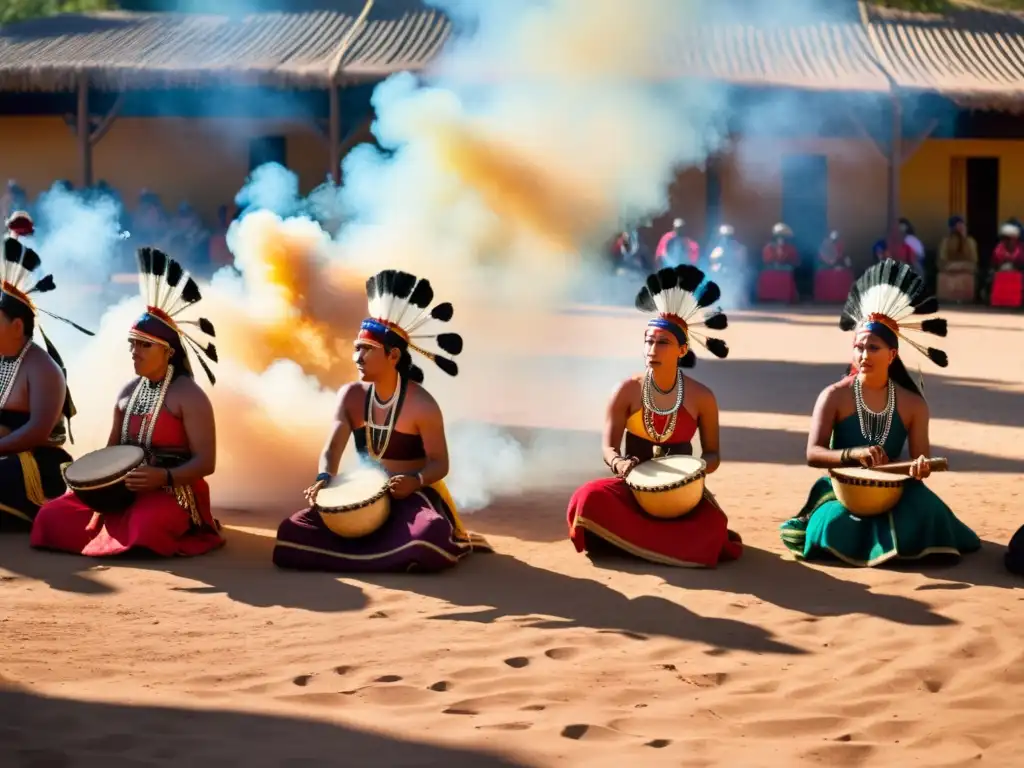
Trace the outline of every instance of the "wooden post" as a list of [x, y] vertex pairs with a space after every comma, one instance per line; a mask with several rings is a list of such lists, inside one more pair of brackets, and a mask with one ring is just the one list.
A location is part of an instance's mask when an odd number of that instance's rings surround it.
[[78, 76], [77, 93], [76, 130], [79, 151], [80, 173], [80, 183], [83, 189], [91, 186], [93, 182], [92, 163], [92, 144], [90, 140], [89, 101], [88, 89], [89, 85], [87, 74], [81, 72]]
[[902, 104], [897, 93], [893, 93], [890, 98], [891, 110], [891, 129], [889, 151], [887, 225], [890, 252], [895, 253], [903, 241], [899, 229], [900, 205], [900, 180], [902, 161], [902, 135], [903, 115]]
[[331, 177], [336, 185], [340, 185], [341, 177], [340, 163], [341, 159], [341, 120], [339, 87], [332, 83], [329, 88], [329, 121], [328, 130], [329, 158]]

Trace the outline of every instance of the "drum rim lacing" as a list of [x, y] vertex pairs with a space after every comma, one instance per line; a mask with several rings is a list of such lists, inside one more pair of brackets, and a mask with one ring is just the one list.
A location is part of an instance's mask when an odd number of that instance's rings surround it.
[[[683, 403], [685, 395], [685, 378], [681, 369], [677, 369], [676, 386], [676, 399], [674, 405], [667, 409], [660, 409], [656, 407], [651, 390], [653, 383], [653, 372], [648, 368], [645, 374], [642, 386], [642, 397], [643, 419], [645, 430], [655, 442], [662, 443], [675, 431], [679, 410]], [[654, 414], [662, 416], [670, 416], [665, 431], [660, 432], [656, 429], [653, 418]]]

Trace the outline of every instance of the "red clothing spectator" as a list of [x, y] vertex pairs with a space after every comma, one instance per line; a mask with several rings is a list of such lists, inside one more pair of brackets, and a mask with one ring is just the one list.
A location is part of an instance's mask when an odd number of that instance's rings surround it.
[[1006, 238], [995, 247], [992, 258], [992, 268], [996, 270], [1000, 269], [1007, 265], [1012, 266], [1017, 269], [1024, 269], [1024, 247], [1018, 239], [1014, 238]]
[[678, 218], [673, 221], [673, 229], [663, 235], [658, 242], [655, 252], [655, 262], [657, 268], [678, 266], [687, 262], [692, 265], [697, 265], [699, 260], [699, 246], [696, 241], [686, 236], [683, 231], [685, 224], [684, 219]]

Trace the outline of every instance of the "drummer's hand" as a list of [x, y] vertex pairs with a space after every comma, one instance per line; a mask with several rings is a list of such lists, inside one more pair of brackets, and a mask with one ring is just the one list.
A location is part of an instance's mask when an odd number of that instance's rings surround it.
[[854, 456], [863, 467], [872, 467], [889, 463], [889, 460], [884, 450], [881, 446], [873, 445], [875, 446], [865, 446], [857, 450]]
[[914, 460], [910, 468], [910, 476], [915, 479], [922, 480], [928, 477], [931, 473], [931, 468], [928, 462], [928, 458], [924, 456], [921, 456]]
[[419, 480], [415, 475], [400, 474], [392, 476], [389, 480], [389, 490], [391, 495], [397, 499], [402, 499], [406, 498], [421, 488], [421, 484]]
[[167, 470], [147, 465], [143, 465], [130, 472], [125, 479], [125, 487], [129, 490], [137, 492], [143, 492], [156, 490], [163, 487], [167, 484]]
[[621, 457], [614, 460], [612, 468], [613, 472], [620, 477], [625, 478], [629, 473], [640, 461], [635, 457]]
[[303, 493], [307, 502], [310, 506], [314, 506], [315, 504], [318, 493], [326, 484], [327, 480], [321, 480], [316, 482], [311, 486], [305, 489]]

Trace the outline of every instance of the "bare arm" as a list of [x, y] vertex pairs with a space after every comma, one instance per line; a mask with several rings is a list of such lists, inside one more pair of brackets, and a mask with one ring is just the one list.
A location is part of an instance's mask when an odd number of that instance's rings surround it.
[[60, 418], [66, 394], [66, 381], [58, 366], [47, 355], [45, 359], [35, 355], [31, 361], [25, 360], [20, 370], [26, 375], [29, 392], [29, 419], [25, 425], [0, 438], [0, 455], [9, 455], [31, 450], [46, 444], [50, 434]]
[[704, 388], [700, 395], [698, 402], [698, 422], [702, 451], [702, 458], [707, 464], [707, 473], [712, 473], [718, 469], [721, 463], [720, 454], [720, 444], [719, 411], [714, 394], [708, 389]]
[[915, 404], [909, 428], [908, 443], [911, 461], [921, 456], [930, 457], [929, 422], [930, 416], [928, 406], [924, 400], [920, 399]]
[[351, 424], [348, 418], [346, 407], [347, 400], [353, 391], [352, 385], [345, 385], [338, 393], [336, 409], [330, 434], [319, 457], [318, 468], [318, 474], [328, 474], [332, 476], [336, 474], [352, 431]]
[[830, 386], [820, 394], [813, 410], [806, 452], [806, 458], [808, 466], [818, 468], [827, 468], [843, 466], [842, 455], [843, 451], [830, 449], [829, 445], [834, 424], [836, 420], [838, 404], [838, 391]]
[[442, 413], [436, 402], [427, 392], [421, 391], [418, 396], [423, 400], [417, 404], [417, 427], [422, 440], [426, 459], [425, 465], [419, 474], [423, 485], [427, 486], [444, 479], [449, 473], [449, 457]]
[[615, 459], [620, 456], [620, 448], [628, 417], [630, 402], [630, 390], [633, 384], [632, 380], [628, 380], [619, 386], [608, 405], [602, 436], [602, 453], [605, 463], [610, 466]]
[[171, 470], [174, 485], [187, 485], [213, 474], [216, 466], [216, 431], [213, 407], [206, 393], [201, 390], [198, 385], [190, 382], [191, 386], [183, 389], [181, 401], [183, 425], [192, 456], [185, 464]]

